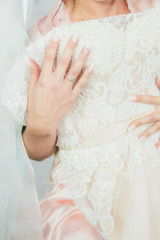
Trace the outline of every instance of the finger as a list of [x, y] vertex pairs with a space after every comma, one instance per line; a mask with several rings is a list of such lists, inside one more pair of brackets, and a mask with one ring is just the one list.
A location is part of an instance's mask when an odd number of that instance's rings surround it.
[[59, 79], [64, 80], [64, 76], [70, 63], [75, 49], [78, 43], [78, 38], [75, 36], [73, 36], [68, 42], [59, 60], [56, 71], [55, 72], [58, 80]]
[[85, 70], [82, 76], [76, 84], [73, 89], [72, 95], [73, 97], [73, 99], [77, 99], [77, 98], [79, 94], [86, 84], [86, 83], [90, 76], [93, 71], [93, 65], [89, 66], [88, 66]]
[[136, 95], [129, 97], [130, 102], [131, 101], [144, 103], [149, 104], [160, 105], [160, 98], [159, 96], [145, 95]]
[[158, 141], [155, 145], [158, 149], [160, 146], [160, 137]]
[[128, 131], [130, 131], [137, 127], [147, 124], [153, 123], [160, 120], [160, 113], [157, 111], [154, 112], [149, 114], [145, 116], [132, 121], [129, 125], [128, 127]]
[[55, 63], [57, 52], [59, 45], [59, 39], [55, 37], [51, 42], [47, 50], [46, 51], [46, 52], [42, 66], [42, 72], [47, 73], [53, 71], [53, 67]]
[[156, 79], [156, 83], [158, 87], [159, 89], [160, 87], [160, 78], [158, 76]]
[[[89, 55], [90, 51], [88, 48], [83, 48], [83, 49], [80, 54], [77, 60], [73, 65], [70, 70], [68, 74], [72, 79], [76, 80], [77, 78], [80, 74], [84, 65], [84, 64], [86, 61]], [[66, 81], [69, 86], [71, 86], [74, 84], [66, 78], [65, 79]]]
[[156, 132], [160, 130], [160, 122], [158, 122], [152, 125], [152, 126], [147, 129], [141, 134], [139, 136], [140, 140], [144, 135], [145, 138], [148, 137]]
[[32, 92], [33, 87], [34, 88], [38, 81], [40, 74], [41, 71], [39, 66], [34, 60], [30, 59], [29, 58], [29, 62], [28, 64], [31, 71], [30, 80], [28, 88], [29, 93], [31, 90]]

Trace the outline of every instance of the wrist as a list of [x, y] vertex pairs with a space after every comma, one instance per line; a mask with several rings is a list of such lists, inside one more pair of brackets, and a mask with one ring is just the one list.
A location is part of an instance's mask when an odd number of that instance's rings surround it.
[[52, 127], [45, 125], [47, 126], [41, 126], [37, 124], [30, 124], [32, 123], [28, 121], [27, 124], [25, 131], [28, 133], [26, 134], [29, 134], [33, 136], [34, 137], [42, 137], [40, 138], [52, 137], [56, 135], [57, 135], [58, 124], [53, 124], [53, 126]]
[[54, 153], [55, 153], [57, 149], [56, 144], [57, 135], [57, 131], [54, 131], [54, 134], [46, 135], [38, 134], [34, 132], [27, 127], [26, 127], [25, 131], [22, 134], [23, 142], [29, 157], [30, 157], [30, 159], [38, 160], [42, 160], [50, 156]]

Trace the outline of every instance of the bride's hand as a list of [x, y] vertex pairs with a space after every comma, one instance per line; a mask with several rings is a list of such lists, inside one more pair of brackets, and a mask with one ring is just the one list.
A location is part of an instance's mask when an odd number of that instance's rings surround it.
[[[73, 36], [68, 42], [58, 63], [55, 70], [55, 65], [58, 47], [59, 47], [59, 39], [52, 40], [46, 52], [41, 71], [37, 64], [32, 59], [30, 60], [31, 76], [30, 82], [28, 90], [29, 95], [28, 100], [28, 111], [27, 128], [36, 134], [42, 136], [50, 134], [57, 129], [59, 123], [65, 116], [70, 110], [77, 99], [79, 94], [86, 83], [92, 71], [92, 66], [87, 66], [81, 75], [84, 64], [86, 61], [90, 52], [88, 48], [84, 47], [81, 52], [77, 60], [72, 64], [71, 63], [73, 54], [76, 47], [78, 43], [78, 38]], [[70, 78], [74, 79], [78, 79], [75, 84], [66, 77], [66, 73]]]
[[[160, 98], [159, 96], [143, 95], [134, 95], [129, 98], [131, 101], [143, 103], [150, 104], [152, 104], [156, 106], [156, 110], [152, 113], [145, 116], [137, 119], [131, 122], [128, 127], [128, 130], [133, 129], [146, 124], [150, 124], [152, 123], [151, 127], [150, 127], [143, 132], [137, 137], [141, 140], [142, 140], [148, 137], [154, 133], [158, 131], [160, 131]], [[157, 76], [156, 82], [158, 87], [160, 88], [160, 80]], [[160, 148], [160, 138], [159, 140], [156, 144], [157, 149], [159, 146]]]

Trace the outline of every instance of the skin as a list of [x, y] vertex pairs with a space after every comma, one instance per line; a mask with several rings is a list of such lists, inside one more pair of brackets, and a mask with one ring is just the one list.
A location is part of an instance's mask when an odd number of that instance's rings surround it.
[[[102, 18], [108, 16], [123, 14], [129, 13], [128, 7], [126, 1], [124, 0], [86, 0], [76, 0], [76, 2], [81, 10], [81, 14], [82, 12], [84, 17], [85, 15], [87, 18], [88, 19], [93, 19]], [[70, 16], [72, 20], [72, 22], [80, 21], [84, 20], [77, 10], [74, 6], [74, 1], [72, 0], [67, 0], [66, 5], [67, 8]]]
[[[49, 157], [57, 151], [56, 143], [57, 135], [57, 130], [59, 123], [69, 111], [77, 100], [79, 94], [84, 87], [93, 70], [93, 66], [88, 66], [82, 74], [80, 79], [77, 80], [75, 85], [66, 78], [65, 74], [69, 66], [75, 49], [78, 43], [76, 36], [73, 36], [69, 41], [55, 69], [55, 65], [56, 57], [59, 45], [59, 40], [55, 39], [51, 42], [49, 47], [46, 52], [42, 68], [40, 69], [37, 63], [30, 59], [29, 65], [31, 72], [31, 76], [28, 91], [28, 114], [27, 125], [22, 134], [24, 144], [29, 157], [35, 160], [42, 160]], [[88, 19], [101, 18], [108, 16], [129, 13], [125, 0], [77, 0], [78, 3], [81, 9], [83, 9], [83, 13]], [[82, 71], [82, 69], [91, 51], [84, 46], [77, 60], [73, 63], [69, 69], [69, 76], [75, 80]], [[73, 0], [68, 0], [66, 5], [73, 22], [82, 21], [82, 17], [74, 6]], [[145, 100], [141, 96], [141, 101]], [[152, 103], [155, 100], [153, 96]]]

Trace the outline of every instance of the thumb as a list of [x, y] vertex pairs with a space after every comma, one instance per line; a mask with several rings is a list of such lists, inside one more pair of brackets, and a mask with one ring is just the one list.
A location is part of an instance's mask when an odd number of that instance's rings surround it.
[[31, 73], [30, 76], [30, 80], [28, 88], [28, 91], [30, 91], [34, 88], [38, 81], [40, 74], [41, 71], [39, 66], [33, 59], [29, 59], [28, 65], [30, 69]]
[[160, 89], [160, 78], [157, 77], [156, 79], [156, 83], [159, 89]]

